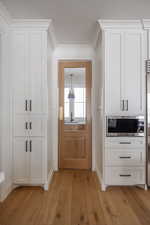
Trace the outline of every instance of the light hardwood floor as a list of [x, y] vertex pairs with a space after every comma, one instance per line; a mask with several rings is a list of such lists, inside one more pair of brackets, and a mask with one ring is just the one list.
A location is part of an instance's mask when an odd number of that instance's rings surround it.
[[150, 225], [150, 191], [145, 191], [135, 187], [113, 187], [108, 189], [107, 192], [101, 192], [96, 174], [88, 171], [61, 171], [55, 173], [48, 192], [44, 192], [41, 188], [25, 187], [19, 188], [13, 191], [4, 203], [0, 204], [0, 225]]

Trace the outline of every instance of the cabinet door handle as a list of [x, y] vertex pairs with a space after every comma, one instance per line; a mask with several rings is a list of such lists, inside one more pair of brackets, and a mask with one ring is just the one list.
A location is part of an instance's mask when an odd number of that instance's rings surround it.
[[25, 129], [28, 130], [28, 122], [25, 122]]
[[128, 110], [128, 99], [127, 101], [127, 112]]
[[25, 150], [27, 153], [28, 149], [28, 141], [26, 139], [25, 144]]
[[30, 140], [30, 152], [32, 152], [32, 140]]
[[28, 111], [28, 103], [26, 99], [25, 102], [25, 111]]
[[32, 128], [32, 122], [29, 123], [30, 131]]
[[124, 111], [124, 100], [121, 100], [121, 111]]
[[131, 156], [121, 156], [118, 158], [123, 159], [131, 159]]
[[120, 142], [120, 144], [131, 144], [131, 142]]
[[118, 176], [123, 177], [131, 177], [131, 174], [121, 174]]
[[30, 111], [32, 111], [32, 100], [30, 100]]

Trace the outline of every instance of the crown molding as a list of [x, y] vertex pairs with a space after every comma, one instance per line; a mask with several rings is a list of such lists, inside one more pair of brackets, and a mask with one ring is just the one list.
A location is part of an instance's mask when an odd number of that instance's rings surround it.
[[52, 21], [51, 19], [13, 19], [12, 22], [11, 26], [13, 30], [14, 29], [37, 29], [46, 30], [46, 32], [49, 28]]
[[10, 24], [11, 24], [12, 19], [8, 11], [2, 2], [0, 0], [0, 20], [2, 18], [5, 22], [6, 23], [9, 25]]
[[109, 29], [141, 29], [143, 28], [141, 20], [98, 20], [98, 22], [100, 26], [100, 27], [102, 30]]
[[143, 28], [146, 29], [150, 29], [150, 19], [144, 19], [142, 20], [143, 24]]
[[54, 50], [57, 46], [58, 44], [58, 43], [56, 39], [55, 32], [53, 24], [53, 22], [52, 20], [48, 30], [48, 36], [51, 44]]
[[0, 1], [0, 33], [5, 33], [9, 28], [11, 24], [12, 20], [12, 19], [9, 13], [3, 3]]

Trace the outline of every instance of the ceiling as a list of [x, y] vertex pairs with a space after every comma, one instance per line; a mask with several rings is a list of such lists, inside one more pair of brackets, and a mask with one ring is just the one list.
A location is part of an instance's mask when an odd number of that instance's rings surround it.
[[97, 27], [96, 21], [99, 19], [131, 19], [150, 18], [150, 0], [1, 0], [7, 8], [10, 13], [14, 18], [30, 19], [53, 19], [54, 26], [56, 38], [59, 43], [76, 43], [80, 44], [84, 43], [87, 44], [91, 43], [94, 39]]

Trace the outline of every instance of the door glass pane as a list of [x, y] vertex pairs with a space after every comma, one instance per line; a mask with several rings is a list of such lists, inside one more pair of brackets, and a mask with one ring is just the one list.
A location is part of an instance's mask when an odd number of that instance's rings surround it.
[[85, 72], [86, 74], [85, 68], [65, 68], [64, 71], [64, 118], [65, 124], [72, 124], [70, 125], [76, 124], [74, 125], [81, 124], [85, 124], [86, 118], [86, 85]]

